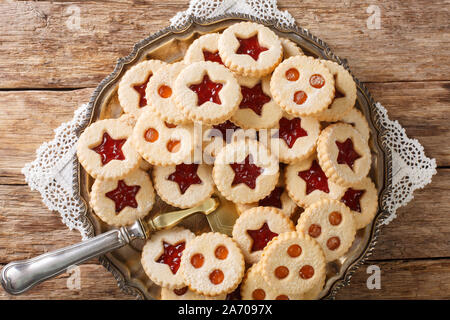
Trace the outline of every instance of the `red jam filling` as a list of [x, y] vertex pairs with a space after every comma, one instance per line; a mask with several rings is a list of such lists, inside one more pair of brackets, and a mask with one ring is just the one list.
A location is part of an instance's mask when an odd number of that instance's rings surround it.
[[125, 160], [125, 157], [122, 151], [122, 147], [124, 143], [125, 143], [127, 139], [120, 139], [116, 140], [112, 138], [106, 131], [103, 135], [102, 142], [97, 146], [91, 149], [100, 155], [102, 164], [103, 166], [112, 160]]
[[216, 62], [220, 64], [224, 64], [223, 63], [220, 56], [218, 51], [214, 52], [206, 51], [208, 50], [203, 50], [203, 54], [204, 58], [205, 61], [209, 61]]
[[271, 98], [263, 92], [261, 82], [251, 88], [245, 86], [241, 86], [241, 92], [243, 97], [239, 106], [240, 109], [248, 108], [252, 110], [260, 117], [262, 112], [262, 107], [267, 103], [271, 101]]
[[210, 80], [209, 75], [205, 74], [202, 81], [198, 84], [190, 85], [190, 89], [196, 93], [198, 98], [197, 105], [200, 106], [204, 103], [209, 101], [217, 104], [221, 104], [221, 99], [220, 101], [219, 93], [223, 86], [223, 84], [214, 82]]
[[173, 245], [163, 241], [163, 247], [164, 251], [162, 255], [155, 262], [167, 264], [173, 274], [176, 274], [179, 268], [181, 260], [182, 253], [185, 248], [185, 242], [180, 242]]
[[243, 163], [235, 163], [229, 164], [233, 170], [235, 174], [233, 179], [232, 186], [242, 183], [246, 184], [250, 189], [255, 189], [256, 185], [256, 181], [257, 177], [263, 173], [264, 169], [258, 166], [253, 163], [253, 159], [251, 155], [248, 155]]
[[201, 184], [202, 180], [200, 178], [197, 173], [198, 164], [180, 164], [176, 166], [175, 172], [174, 172], [168, 176], [167, 180], [175, 182], [179, 185], [180, 191], [183, 195], [189, 187], [194, 184]]
[[145, 91], [150, 78], [151, 78], [152, 74], [150, 74], [146, 80], [142, 84], [134, 85], [133, 88], [137, 91], [140, 96], [139, 103], [139, 107], [145, 107], [147, 104], [146, 95]]
[[[213, 129], [219, 130], [221, 132], [222, 136], [221, 136], [224, 141], [226, 141], [226, 143], [230, 143], [231, 141], [232, 136], [234, 132], [241, 128], [229, 120], [217, 125], [213, 125]], [[215, 136], [214, 132], [210, 132], [208, 136], [209, 138], [213, 136]]]
[[281, 196], [285, 188], [281, 187], [276, 187], [268, 196], [263, 199], [259, 200], [258, 204], [259, 206], [270, 207], [275, 207], [281, 209], [282, 209], [282, 207]]
[[105, 196], [114, 201], [115, 205], [115, 210], [116, 214], [120, 213], [122, 209], [128, 206], [136, 209], [138, 205], [136, 199], [136, 195], [141, 187], [137, 185], [133, 186], [128, 186], [123, 180], [119, 180], [118, 183], [117, 188], [111, 191], [106, 193]]
[[269, 49], [261, 46], [260, 46], [257, 35], [253, 35], [255, 36], [246, 39], [238, 38], [237, 38], [239, 42], [240, 45], [236, 52], [238, 54], [246, 54], [250, 56], [256, 61], [258, 60], [260, 53], [268, 50]]
[[361, 210], [360, 199], [365, 192], [365, 190], [355, 190], [351, 188], [348, 188], [343, 197], [342, 197], [340, 201], [342, 202], [352, 210], [354, 211], [361, 212]]
[[173, 291], [176, 295], [181, 296], [185, 294], [188, 290], [188, 287], [187, 286], [179, 289], [173, 289]]
[[271, 231], [267, 224], [268, 223], [264, 223], [262, 227], [260, 229], [254, 230], [247, 230], [247, 232], [252, 239], [253, 241], [251, 249], [251, 252], [258, 251], [264, 249], [264, 248], [270, 240], [276, 236], [278, 236], [278, 234]]
[[[286, 144], [289, 148], [292, 148], [298, 138], [309, 135], [301, 126], [301, 118], [295, 118], [291, 120], [283, 117], [279, 120], [279, 126], [278, 137], [284, 140]], [[277, 133], [276, 134], [272, 137], [276, 137]]]
[[342, 143], [337, 141], [335, 142], [337, 146], [339, 151], [337, 159], [338, 164], [347, 164], [353, 171], [353, 166], [355, 161], [361, 157], [355, 150], [353, 145], [353, 141], [349, 138], [348, 138], [343, 142]]
[[325, 174], [316, 160], [314, 160], [309, 170], [301, 171], [298, 173], [299, 177], [303, 179], [306, 183], [306, 196], [315, 190], [319, 190], [326, 193], [329, 193], [328, 180]]

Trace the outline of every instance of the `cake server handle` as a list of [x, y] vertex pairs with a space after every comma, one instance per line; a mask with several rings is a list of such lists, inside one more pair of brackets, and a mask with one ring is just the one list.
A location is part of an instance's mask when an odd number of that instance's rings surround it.
[[136, 239], [147, 239], [151, 232], [172, 227], [190, 215], [197, 213], [202, 213], [207, 215], [216, 210], [218, 204], [218, 200], [214, 198], [210, 198], [201, 204], [192, 208], [161, 214], [146, 222], [138, 219], [132, 226], [114, 229], [74, 245], [43, 254], [32, 259], [12, 262], [6, 265], [1, 272], [1, 283], [6, 292], [15, 295], [21, 294], [36, 285], [46, 280], [64, 272], [70, 267], [119, 248], [127, 244]]
[[123, 227], [106, 232], [82, 242], [50, 252], [41, 255], [28, 260], [15, 261], [8, 264], [1, 270], [1, 283], [6, 292], [15, 295], [21, 294], [36, 285], [46, 280], [64, 272], [70, 267], [119, 248], [130, 242], [132, 239], [141, 238], [145, 239], [144, 231], [142, 222], [138, 220], [131, 227]]

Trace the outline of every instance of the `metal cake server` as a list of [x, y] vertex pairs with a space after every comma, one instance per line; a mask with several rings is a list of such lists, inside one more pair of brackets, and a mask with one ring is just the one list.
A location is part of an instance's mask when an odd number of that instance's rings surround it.
[[131, 226], [112, 230], [80, 243], [38, 256], [32, 259], [12, 262], [8, 264], [2, 269], [0, 282], [7, 293], [17, 295], [22, 293], [42, 282], [66, 271], [68, 267], [78, 264], [124, 246], [137, 239], [147, 239], [152, 232], [173, 227], [187, 217], [197, 213], [204, 213], [212, 230], [230, 235], [235, 221], [238, 215], [233, 204], [219, 195], [216, 195], [196, 207], [172, 212], [163, 213], [147, 221], [139, 219]]

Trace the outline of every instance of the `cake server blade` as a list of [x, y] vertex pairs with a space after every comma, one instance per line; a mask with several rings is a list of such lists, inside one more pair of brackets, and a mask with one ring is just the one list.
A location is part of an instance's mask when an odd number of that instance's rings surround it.
[[224, 198], [220, 193], [221, 192], [216, 192], [214, 197], [218, 200], [219, 204], [216, 210], [207, 215], [206, 216], [209, 225], [213, 232], [219, 232], [227, 235], [232, 237], [232, 230], [236, 220], [239, 216], [236, 207], [234, 203]]

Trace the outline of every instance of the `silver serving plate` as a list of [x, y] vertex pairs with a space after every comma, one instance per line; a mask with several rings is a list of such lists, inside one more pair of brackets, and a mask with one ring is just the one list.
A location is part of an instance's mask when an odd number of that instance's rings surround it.
[[[89, 103], [89, 116], [85, 121], [80, 132], [91, 123], [99, 119], [116, 118], [122, 113], [117, 96], [118, 82], [127, 70], [136, 63], [148, 59], [158, 59], [168, 62], [180, 60], [191, 42], [204, 33], [219, 32], [234, 23], [248, 20], [260, 23], [268, 27], [281, 37], [287, 38], [299, 45], [307, 55], [335, 61], [348, 69], [347, 60], [337, 57], [324, 42], [300, 27], [282, 27], [275, 21], [263, 21], [251, 16], [234, 14], [221, 16], [210, 20], [193, 18], [189, 19], [186, 24], [179, 28], [169, 27], [162, 30], [137, 43], [129, 56], [119, 59], [113, 72], [102, 81], [93, 93]], [[358, 89], [356, 107], [360, 109], [367, 119], [371, 132], [370, 145], [372, 152], [372, 166], [370, 175], [376, 185], [379, 196], [379, 209], [373, 222], [365, 228], [357, 232], [356, 239], [347, 254], [338, 260], [328, 263], [326, 284], [319, 297], [332, 300], [341, 288], [348, 284], [354, 272], [371, 254], [376, 244], [383, 220], [387, 215], [385, 197], [391, 188], [391, 178], [392, 160], [390, 152], [385, 143], [386, 128], [381, 124], [374, 100], [367, 89], [358, 79], [354, 77]], [[140, 262], [142, 243], [135, 243], [101, 256], [100, 261], [115, 277], [120, 288], [126, 293], [140, 299], [159, 299], [160, 288], [149, 280], [142, 268]], [[73, 178], [74, 190], [79, 190], [79, 195], [76, 199], [86, 212], [78, 218], [88, 232], [88, 237], [93, 237], [108, 230], [108, 226], [95, 216], [89, 206], [89, 195], [93, 180], [79, 165], [78, 160], [74, 156], [73, 163], [77, 173]], [[208, 225], [204, 218], [195, 216], [184, 224], [198, 234], [208, 229]], [[151, 215], [173, 209], [159, 199]]]

